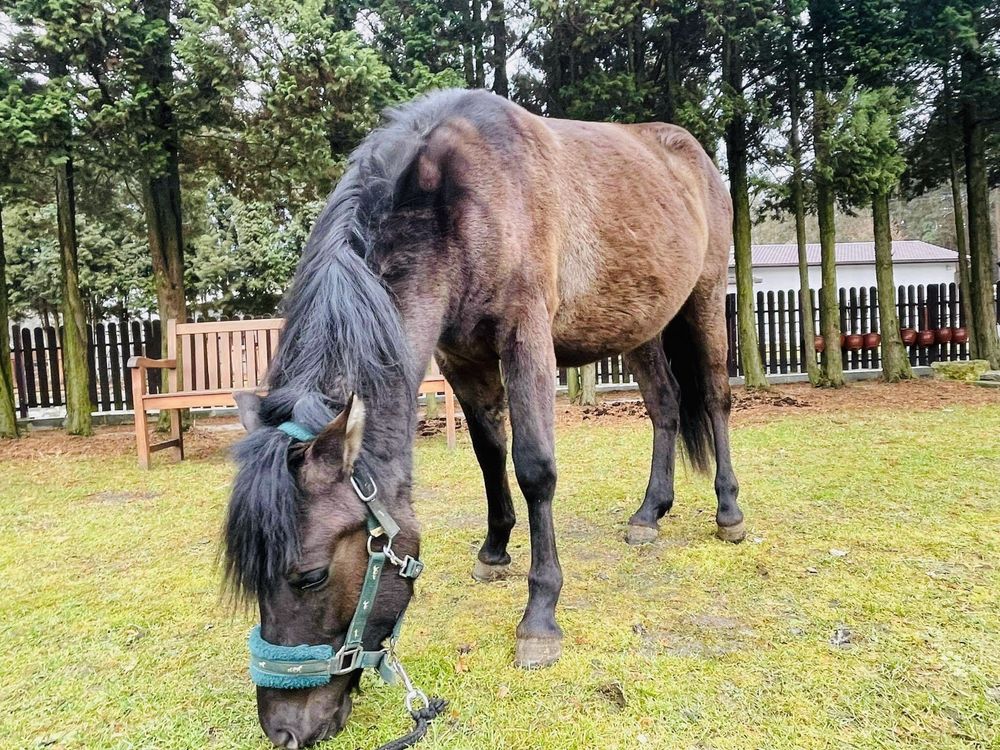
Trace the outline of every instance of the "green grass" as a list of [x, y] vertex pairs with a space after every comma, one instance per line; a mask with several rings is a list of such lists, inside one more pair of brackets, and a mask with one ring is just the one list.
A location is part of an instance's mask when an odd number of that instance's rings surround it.
[[[418, 442], [416, 505], [423, 524], [426, 568], [410, 611], [401, 649], [411, 675], [429, 692], [448, 697], [453, 708], [422, 747], [443, 749], [626, 748], [998, 748], [1000, 740], [1000, 407], [992, 406], [919, 413], [881, 412], [787, 418], [734, 430], [734, 448], [750, 535], [737, 547], [714, 540], [712, 481], [680, 471], [675, 508], [655, 545], [632, 549], [623, 544], [623, 525], [645, 488], [651, 436], [644, 423], [564, 427], [558, 436], [560, 477], [555, 514], [566, 582], [558, 615], [565, 631], [564, 658], [551, 669], [529, 673], [512, 668], [513, 631], [526, 598], [527, 538], [523, 514], [511, 543], [517, 577], [494, 585], [473, 584], [469, 575], [485, 524], [481, 482], [466, 436], [453, 454], [436, 438]], [[161, 457], [151, 474], [134, 469], [133, 458], [0, 460], [0, 746], [74, 748], [266, 748], [256, 721], [254, 695], [245, 672], [247, 616], [231, 616], [220, 603], [214, 556], [231, 470], [221, 455], [174, 466]], [[398, 690], [383, 688], [369, 674], [347, 730], [323, 748], [373, 748], [406, 729]], [[847, 647], [830, 644], [840, 626], [853, 633]]]

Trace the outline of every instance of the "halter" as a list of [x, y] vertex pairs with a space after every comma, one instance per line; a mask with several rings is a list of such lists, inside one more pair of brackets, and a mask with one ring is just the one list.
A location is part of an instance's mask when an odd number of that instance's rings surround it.
[[[378, 650], [365, 650], [363, 646], [364, 632], [375, 602], [381, 577], [387, 563], [397, 568], [399, 577], [415, 580], [425, 568], [419, 559], [406, 555], [401, 558], [392, 550], [392, 542], [401, 529], [378, 496], [377, 486], [371, 477], [356, 468], [350, 478], [352, 487], [367, 509], [367, 547], [369, 559], [360, 597], [342, 646], [335, 653], [331, 645], [284, 646], [270, 643], [261, 636], [259, 624], [253, 628], [249, 637], [251, 679], [258, 686], [283, 689], [296, 689], [317, 687], [328, 683], [332, 676], [345, 675], [357, 669], [374, 668], [387, 684], [394, 684], [398, 676], [406, 689], [405, 704], [412, 716], [430, 711], [434, 702], [414, 686], [395, 653], [395, 645], [401, 630], [405, 608], [397, 618], [387, 644]], [[286, 421], [277, 427], [296, 442], [307, 442], [316, 438], [315, 434], [300, 424]], [[385, 537], [381, 549], [373, 549], [373, 541]], [[424, 705], [419, 711], [413, 707], [418, 700]]]

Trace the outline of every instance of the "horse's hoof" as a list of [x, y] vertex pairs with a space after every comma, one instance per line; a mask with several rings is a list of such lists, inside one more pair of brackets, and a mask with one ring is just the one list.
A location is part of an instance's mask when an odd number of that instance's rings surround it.
[[628, 545], [640, 545], [654, 542], [658, 536], [658, 529], [652, 527], [635, 524], [628, 524], [625, 538]]
[[504, 579], [509, 575], [510, 563], [496, 565], [484, 563], [477, 559], [471, 576], [477, 581], [485, 583], [493, 582]]
[[530, 637], [522, 638], [518, 637], [516, 641], [515, 654], [515, 665], [520, 668], [527, 669], [539, 669], [552, 665], [560, 658], [562, 649], [560, 637]]
[[740, 543], [746, 538], [746, 529], [744, 521], [741, 521], [735, 525], [726, 527], [719, 526], [716, 535], [720, 540], [733, 543]]

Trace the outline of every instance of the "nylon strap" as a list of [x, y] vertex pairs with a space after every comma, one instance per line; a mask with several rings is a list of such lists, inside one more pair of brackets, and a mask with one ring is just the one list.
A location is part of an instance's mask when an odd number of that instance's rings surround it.
[[351, 622], [344, 645], [345, 649], [362, 645], [365, 628], [377, 594], [380, 576], [386, 561], [386, 556], [384, 552], [374, 552], [370, 555], [368, 565], [358, 604]]
[[300, 442], [310, 442], [318, 436], [302, 425], [292, 421], [287, 421], [280, 424], [277, 429], [290, 437], [294, 440]]

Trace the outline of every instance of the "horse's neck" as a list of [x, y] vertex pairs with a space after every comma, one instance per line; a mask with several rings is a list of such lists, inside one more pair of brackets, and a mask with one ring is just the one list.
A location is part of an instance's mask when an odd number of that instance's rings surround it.
[[394, 485], [393, 502], [409, 504], [412, 473], [412, 454], [417, 418], [416, 398], [419, 385], [427, 371], [441, 330], [445, 306], [442, 302], [429, 304], [418, 301], [416, 295], [399, 294], [400, 310], [411, 363], [386, 383], [386, 389], [370, 407], [366, 422], [366, 432], [372, 429], [371, 446], [376, 465], [385, 471], [385, 481]]

